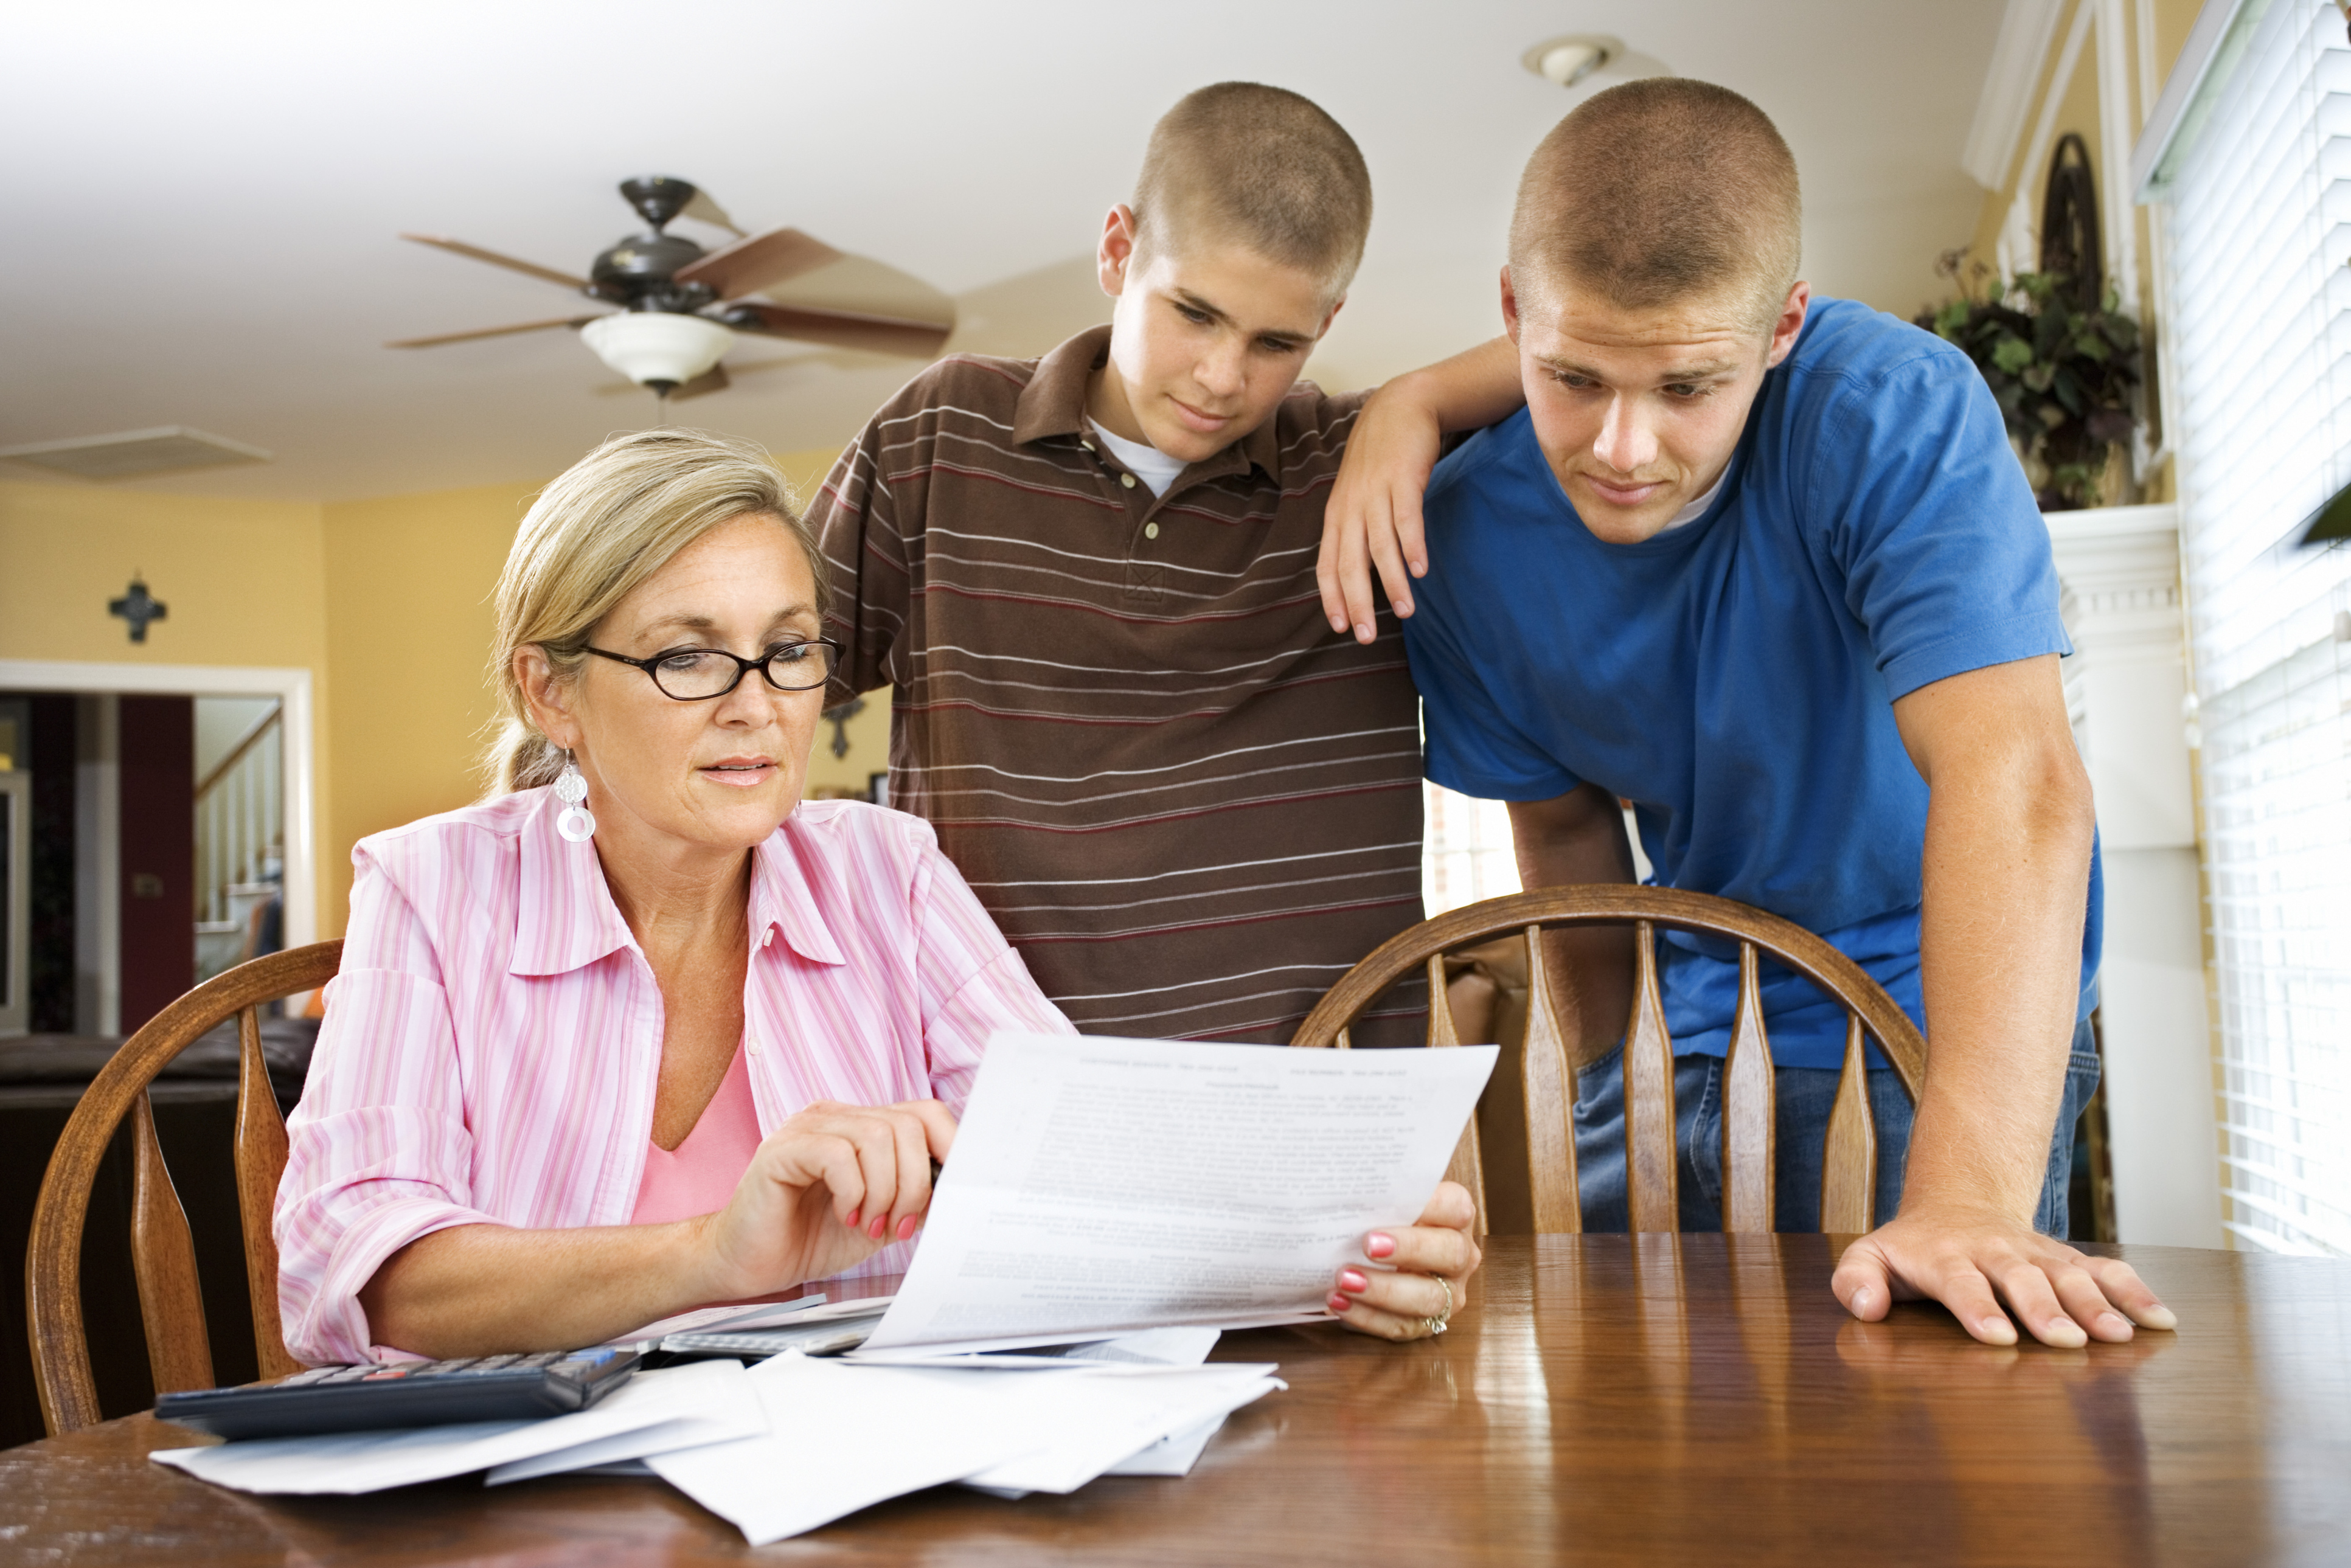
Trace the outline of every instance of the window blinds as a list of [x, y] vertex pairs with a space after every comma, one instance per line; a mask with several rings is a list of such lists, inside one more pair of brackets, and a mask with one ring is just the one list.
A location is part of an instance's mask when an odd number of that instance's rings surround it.
[[2351, 548], [2294, 549], [2300, 522], [2351, 476], [2351, 59], [2342, 11], [2328, 0], [2247, 0], [2238, 18], [2245, 41], [2193, 143], [2178, 157], [2168, 212], [2172, 358], [2182, 549], [2199, 719], [2209, 884], [2221, 1037], [2220, 1140], [2228, 1228], [2241, 1246], [2351, 1256]]
[[1499, 801], [1476, 800], [1425, 782], [1424, 903], [1429, 918], [1468, 904], [1520, 891], [1507, 805]]

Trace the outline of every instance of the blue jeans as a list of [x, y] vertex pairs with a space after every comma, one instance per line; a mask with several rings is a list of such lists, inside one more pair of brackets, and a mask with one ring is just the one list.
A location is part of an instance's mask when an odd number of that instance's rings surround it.
[[[1818, 1230], [1823, 1143], [1840, 1077], [1839, 1069], [1776, 1068], [1775, 1157], [1776, 1226], [1783, 1233]], [[1581, 1071], [1573, 1118], [1583, 1228], [1588, 1231], [1622, 1231], [1629, 1228], [1624, 1126], [1625, 1109], [1621, 1048]], [[1679, 1227], [1687, 1232], [1721, 1229], [1723, 1058], [1686, 1054], [1674, 1061]], [[2035, 1225], [2043, 1235], [2067, 1237], [2073, 1135], [2078, 1117], [2099, 1082], [2099, 1061], [2086, 1019], [2076, 1029]], [[1898, 1212], [1913, 1119], [1912, 1104], [1893, 1071], [1880, 1068], [1866, 1074], [1879, 1157], [1875, 1215], [1881, 1225]]]

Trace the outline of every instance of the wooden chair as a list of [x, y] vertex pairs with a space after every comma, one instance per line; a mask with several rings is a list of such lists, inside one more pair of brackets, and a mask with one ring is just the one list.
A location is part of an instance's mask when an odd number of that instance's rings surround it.
[[[1572, 1118], [1575, 1082], [1567, 1043], [1546, 979], [1540, 931], [1546, 927], [1631, 924], [1635, 927], [1636, 984], [1624, 1051], [1630, 1218], [1635, 1232], [1678, 1229], [1673, 1053], [1662, 1010], [1654, 936], [1658, 928], [1736, 939], [1740, 945], [1740, 1001], [1725, 1071], [1723, 1216], [1727, 1232], [1770, 1232], [1775, 1228], [1773, 1145], [1775, 1083], [1758, 988], [1758, 953], [1805, 977], [1848, 1010], [1844, 1071], [1827, 1129], [1820, 1224], [1823, 1232], [1859, 1233], [1873, 1228], [1876, 1137], [1866, 1092], [1864, 1037], [1874, 1037], [1915, 1103], [1923, 1082], [1927, 1042], [1909, 1019], [1857, 964], [1818, 936], [1783, 919], [1733, 901], [1684, 891], [1620, 884], [1552, 887], [1485, 901], [1416, 925], [1384, 944], [1331, 988], [1290, 1042], [1296, 1047], [1349, 1047], [1348, 1024], [1392, 982], [1418, 967], [1427, 972], [1433, 999], [1446, 997], [1445, 954], [1511, 932], [1524, 935], [1530, 977], [1528, 1019], [1520, 1062], [1528, 1207], [1537, 1234], [1582, 1230]], [[1489, 1198], [1479, 1116], [1471, 1118], [1447, 1173], [1477, 1198], [1481, 1233], [1489, 1228]], [[1458, 1045], [1448, 1008], [1431, 1007], [1428, 1046]], [[1511, 1096], [1489, 1082], [1487, 1106]]]
[[338, 972], [342, 945], [339, 939], [273, 954], [237, 966], [181, 997], [125, 1041], [86, 1090], [57, 1142], [37, 1201], [26, 1256], [28, 1325], [39, 1398], [50, 1436], [72, 1432], [101, 1420], [79, 1301], [81, 1239], [94, 1176], [116, 1129], [128, 1114], [132, 1124], [132, 1258], [154, 1388], [158, 1393], [215, 1386], [190, 1228], [160, 1150], [147, 1090], [160, 1071], [196, 1040], [233, 1014], [239, 1019], [240, 1067], [235, 1143], [235, 1167], [260, 1375], [274, 1378], [302, 1368], [284, 1347], [277, 1305], [277, 1255], [270, 1223], [276, 1193], [287, 1155], [287, 1138], [263, 1055], [256, 1009], [271, 1000], [322, 986]]

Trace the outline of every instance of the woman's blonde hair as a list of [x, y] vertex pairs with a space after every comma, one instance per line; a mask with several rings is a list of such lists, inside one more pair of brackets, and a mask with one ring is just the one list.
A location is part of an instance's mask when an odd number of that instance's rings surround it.
[[562, 755], [532, 723], [514, 666], [516, 652], [534, 643], [542, 649], [559, 680], [576, 678], [595, 626], [632, 590], [663, 569], [676, 554], [716, 528], [747, 516], [772, 516], [805, 554], [813, 578], [820, 617], [829, 606], [830, 587], [824, 561], [799, 512], [792, 488], [758, 445], [706, 431], [664, 428], [611, 437], [548, 486], [525, 517], [496, 587], [495, 634], [488, 674], [498, 702], [495, 733], [482, 761], [492, 796], [549, 784], [559, 772]]

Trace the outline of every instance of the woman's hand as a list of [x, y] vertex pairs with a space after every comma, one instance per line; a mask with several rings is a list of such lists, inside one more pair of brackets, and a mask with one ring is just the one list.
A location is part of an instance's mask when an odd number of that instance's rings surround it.
[[746, 1300], [838, 1273], [894, 1240], [911, 1239], [930, 1203], [932, 1161], [945, 1159], [955, 1137], [956, 1119], [939, 1101], [924, 1100], [875, 1108], [817, 1102], [786, 1121], [763, 1142], [725, 1209], [703, 1221], [705, 1251], [712, 1275], [699, 1300]]
[[1468, 1191], [1457, 1183], [1441, 1182], [1416, 1226], [1370, 1233], [1364, 1242], [1365, 1255], [1392, 1270], [1342, 1269], [1327, 1305], [1351, 1329], [1396, 1341], [1418, 1339], [1442, 1331], [1443, 1323], [1465, 1299], [1467, 1281], [1481, 1263], [1481, 1254], [1473, 1239], [1477, 1209]]

